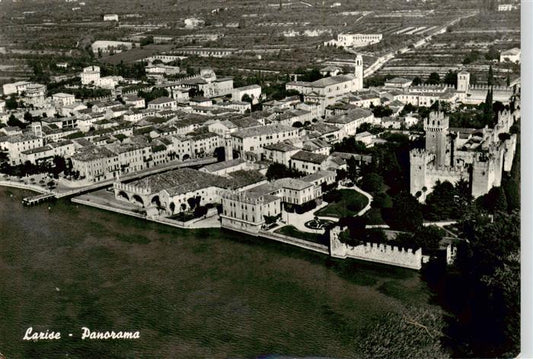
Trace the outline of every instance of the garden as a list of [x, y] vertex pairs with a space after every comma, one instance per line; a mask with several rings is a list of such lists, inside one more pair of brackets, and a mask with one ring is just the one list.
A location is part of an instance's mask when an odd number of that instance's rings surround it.
[[363, 195], [355, 190], [347, 189], [341, 189], [332, 191], [324, 195], [324, 200], [330, 204], [314, 213], [318, 216], [333, 217], [338, 218], [357, 215], [368, 203], [368, 199]]

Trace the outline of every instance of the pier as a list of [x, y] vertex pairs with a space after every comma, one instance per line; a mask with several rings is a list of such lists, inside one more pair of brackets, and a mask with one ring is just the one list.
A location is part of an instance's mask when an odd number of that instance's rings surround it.
[[37, 204], [48, 201], [55, 197], [55, 195], [51, 193], [46, 193], [44, 194], [40, 194], [35, 196], [27, 197], [23, 198], [22, 203], [27, 206], [29, 206]]

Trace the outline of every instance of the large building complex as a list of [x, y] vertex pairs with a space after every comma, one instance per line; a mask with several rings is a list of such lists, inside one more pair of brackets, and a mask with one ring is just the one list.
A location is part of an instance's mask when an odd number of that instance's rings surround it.
[[437, 181], [443, 182], [448, 181], [454, 184], [461, 180], [467, 181], [471, 189], [471, 193], [474, 198], [488, 193], [492, 187], [500, 186], [503, 173], [511, 170], [516, 147], [516, 134], [508, 134], [516, 116], [507, 110], [499, 114], [498, 122], [494, 128], [485, 128], [477, 130], [458, 128], [449, 128], [449, 118], [441, 112], [432, 112], [428, 118], [424, 120], [424, 128], [426, 136], [424, 149], [413, 149], [410, 153], [410, 192], [421, 201], [425, 201], [426, 196], [430, 193]]

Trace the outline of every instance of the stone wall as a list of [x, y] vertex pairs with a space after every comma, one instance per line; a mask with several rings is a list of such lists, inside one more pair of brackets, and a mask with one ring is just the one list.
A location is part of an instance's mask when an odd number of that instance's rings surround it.
[[343, 228], [337, 226], [330, 230], [330, 256], [337, 258], [350, 258], [379, 263], [417, 270], [422, 269], [422, 251], [420, 247], [418, 250], [409, 249], [385, 244], [371, 243], [365, 243], [355, 246], [351, 246], [339, 240], [339, 235]]

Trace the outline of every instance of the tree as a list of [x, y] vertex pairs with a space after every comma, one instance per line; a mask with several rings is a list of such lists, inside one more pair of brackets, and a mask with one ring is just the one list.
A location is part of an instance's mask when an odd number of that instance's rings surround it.
[[500, 56], [500, 54], [496, 47], [495, 46], [491, 46], [485, 56], [486, 59], [489, 60], [499, 60]]
[[167, 90], [163, 88], [153, 88], [151, 92], [147, 92], [141, 91], [138, 92], [138, 96], [144, 98], [146, 103], [147, 103], [157, 98], [162, 97], [166, 97], [170, 96]]
[[505, 192], [502, 187], [493, 187], [482, 199], [483, 207], [493, 214], [499, 211], [507, 211], [507, 200]]
[[393, 112], [394, 111], [387, 106], [384, 106], [378, 105], [380, 106], [375, 106], [372, 111], [375, 117], [382, 118], [382, 117], [386, 117], [392, 115]]
[[13, 95], [5, 101], [6, 109], [11, 110], [17, 109], [19, 105], [14, 95]]
[[442, 350], [441, 341], [445, 324], [442, 312], [434, 306], [410, 306], [399, 313], [391, 312], [387, 313], [366, 328], [363, 339], [358, 342], [359, 349], [365, 358], [387, 359], [392, 358], [427, 358], [442, 359], [450, 357]]
[[431, 193], [426, 197], [426, 209], [425, 214], [429, 220], [441, 220], [457, 218], [457, 209], [455, 199], [457, 194], [453, 185], [448, 181], [441, 182], [437, 181]]
[[457, 72], [449, 70], [445, 76], [443, 82], [448, 85], [453, 86], [455, 86], [457, 83]]
[[393, 206], [391, 211], [386, 211], [390, 214], [385, 219], [391, 227], [400, 230], [415, 231], [422, 226], [423, 220], [422, 209], [420, 204], [415, 197], [406, 191], [402, 191], [393, 197]]
[[423, 83], [422, 79], [418, 76], [417, 76], [413, 79], [412, 84], [414, 86], [418, 86], [422, 84]]
[[492, 65], [491, 66], [490, 64], [488, 73], [487, 82], [488, 86], [490, 86], [494, 85], [494, 76], [493, 72]]
[[465, 354], [474, 357], [516, 357], [520, 350], [520, 241], [520, 215], [518, 211], [509, 214], [500, 212], [495, 215], [492, 223], [481, 211], [473, 211], [461, 224], [463, 235], [468, 241], [461, 242], [457, 252], [457, 275], [450, 278], [449, 290], [455, 294], [463, 305], [460, 313], [470, 313], [466, 316], [456, 315], [454, 326], [455, 339], [462, 347], [470, 350]]
[[252, 103], [253, 99], [248, 94], [244, 94], [241, 99], [241, 101], [245, 102]]
[[444, 230], [436, 226], [422, 226], [415, 232], [413, 237], [415, 245], [427, 250], [435, 250], [439, 248], [439, 242], [441, 241], [445, 234]]
[[494, 121], [493, 104], [493, 91], [491, 87], [487, 92], [485, 102], [483, 105], [483, 118], [484, 124], [491, 126], [492, 126]]
[[425, 82], [428, 84], [435, 85], [440, 84], [441, 81], [440, 76], [437, 72], [432, 72], [429, 76], [427, 81]]
[[29, 113], [28, 111], [24, 113], [24, 121], [27, 122], [31, 122], [33, 118], [30, 112]]
[[266, 176], [269, 181], [282, 178], [291, 177], [295, 178], [296, 177], [302, 177], [303, 175], [302, 173], [294, 169], [291, 169], [284, 165], [279, 163], [273, 163], [268, 167], [267, 171]]
[[374, 172], [372, 172], [365, 175], [362, 180], [361, 187], [364, 190], [373, 194], [380, 192], [381, 192], [384, 183], [383, 181], [383, 177], [378, 174]]
[[353, 181], [355, 182], [357, 178], [358, 172], [358, 167], [357, 162], [354, 157], [355, 156], [351, 156], [351, 157], [347, 159], [347, 166], [348, 178]]
[[23, 129], [26, 127], [26, 124], [22, 122], [18, 119], [12, 114], [11, 114], [7, 122], [8, 127], [9, 126], [16, 127]]

